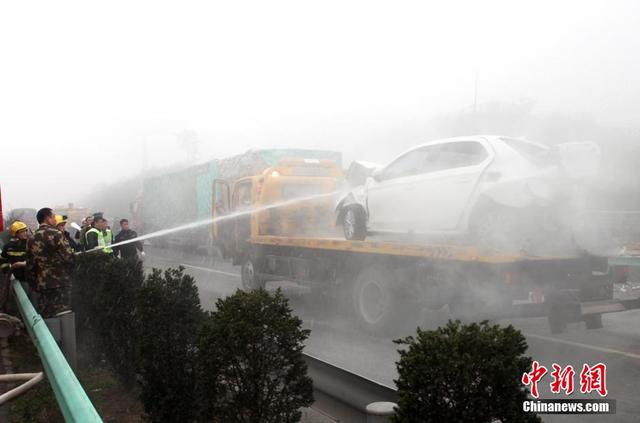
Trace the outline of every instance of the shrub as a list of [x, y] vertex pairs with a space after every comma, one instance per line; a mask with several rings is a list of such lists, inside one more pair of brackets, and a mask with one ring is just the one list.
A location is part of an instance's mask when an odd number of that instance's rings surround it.
[[135, 382], [135, 368], [136, 354], [135, 341], [137, 337], [135, 333], [134, 316], [136, 304], [136, 295], [144, 279], [142, 263], [135, 259], [120, 259], [97, 254], [85, 254], [80, 256], [72, 293], [73, 308], [76, 314], [79, 336], [98, 362], [104, 359], [124, 384], [129, 385]]
[[217, 301], [217, 310], [212, 313], [204, 326], [199, 338], [198, 398], [202, 408], [200, 417], [203, 421], [281, 423], [298, 422], [301, 416], [299, 408], [313, 403], [312, 382], [306, 373], [307, 368], [302, 356], [303, 344], [310, 331], [301, 329], [302, 321], [293, 315], [287, 299], [279, 290], [273, 294], [261, 289], [249, 292], [237, 291], [234, 295]]
[[107, 282], [103, 284], [99, 303], [100, 318], [97, 329], [103, 355], [120, 380], [126, 385], [132, 385], [136, 379], [136, 348], [135, 343], [138, 336], [136, 332], [137, 326], [134, 319], [136, 304], [136, 295], [144, 281], [144, 273], [142, 262], [136, 259], [111, 259], [108, 267]]
[[396, 383], [398, 390], [398, 409], [393, 421], [397, 423], [412, 422], [540, 422], [539, 418], [534, 414], [522, 412], [522, 402], [527, 399], [527, 392], [521, 381], [522, 374], [530, 369], [531, 358], [523, 356], [527, 348], [524, 336], [510, 325], [504, 328], [484, 322], [464, 325], [458, 321], [450, 322], [445, 326], [432, 331], [418, 331], [416, 336], [393, 341], [407, 347], [399, 351], [401, 359], [397, 362], [398, 376]]
[[137, 367], [141, 389], [141, 399], [149, 420], [153, 422], [187, 422], [195, 420], [197, 412], [195, 401], [195, 367], [197, 334], [205, 316], [200, 306], [197, 288], [192, 277], [183, 273], [184, 268], [162, 271], [154, 268], [138, 292], [136, 300], [137, 308], [135, 319], [139, 329], [135, 329], [138, 360]]
[[76, 319], [76, 328], [79, 338], [84, 345], [92, 344], [95, 340], [94, 332], [97, 320], [99, 320], [98, 303], [102, 295], [102, 289], [103, 285], [106, 281], [105, 270], [109, 262], [108, 257], [96, 254], [82, 254], [76, 257], [76, 266], [74, 272], [71, 300]]

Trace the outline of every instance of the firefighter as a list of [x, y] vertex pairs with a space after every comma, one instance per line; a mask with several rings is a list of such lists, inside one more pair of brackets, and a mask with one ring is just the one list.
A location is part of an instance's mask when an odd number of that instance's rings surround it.
[[10, 225], [9, 232], [11, 237], [8, 243], [4, 246], [0, 255], [0, 309], [4, 312], [9, 312], [10, 308], [12, 313], [14, 308], [9, 305], [8, 301], [10, 297], [11, 286], [10, 285], [10, 276], [11, 274], [19, 281], [23, 284], [23, 288], [28, 292], [28, 286], [25, 282], [26, 253], [27, 241], [29, 234], [28, 226], [24, 222], [16, 221]]
[[27, 254], [26, 277], [31, 287], [38, 295], [38, 306], [40, 314], [45, 318], [53, 317], [58, 314], [70, 310], [70, 301], [72, 278], [72, 273], [75, 257], [63, 235], [56, 227], [56, 220], [51, 208], [42, 208], [37, 213], [37, 220], [40, 225], [33, 237], [29, 238], [27, 245]]
[[56, 214], [55, 216], [56, 224], [57, 229], [61, 231], [72, 249], [73, 252], [75, 253], [78, 249], [77, 243], [73, 239], [70, 234], [66, 229], [67, 217]]
[[3, 248], [1, 254], [0, 268], [5, 272], [11, 272], [15, 278], [22, 282], [25, 282], [25, 275], [26, 257], [28, 233], [28, 228], [26, 224], [20, 221], [16, 221], [10, 225], [10, 231], [11, 239]]
[[113, 249], [110, 247], [113, 242], [113, 236], [111, 231], [108, 227], [108, 224], [106, 219], [102, 217], [96, 217], [94, 220], [94, 226], [86, 232], [85, 250], [88, 251], [93, 249], [100, 248], [102, 252], [109, 255], [113, 255]]

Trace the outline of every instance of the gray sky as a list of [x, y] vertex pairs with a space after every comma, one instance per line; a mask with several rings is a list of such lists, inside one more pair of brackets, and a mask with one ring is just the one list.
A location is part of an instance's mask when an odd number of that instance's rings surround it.
[[577, 1], [361, 2], [340, 1], [112, 2], [2, 2], [0, 8], [0, 140], [3, 160], [0, 177], [5, 207], [38, 207], [75, 201], [96, 186], [133, 175], [146, 163], [150, 168], [188, 160], [176, 141], [176, 134], [186, 129], [196, 131], [201, 141], [199, 161], [241, 152], [249, 148], [286, 146], [331, 148], [343, 151], [351, 158], [371, 159], [366, 146], [383, 133], [389, 135], [387, 149], [396, 153], [394, 134], [405, 122], [422, 120], [434, 114], [469, 107], [473, 102], [475, 72], [479, 69], [479, 102], [535, 99], [537, 112], [585, 113], [606, 124], [632, 124], [640, 111], [640, 1]]

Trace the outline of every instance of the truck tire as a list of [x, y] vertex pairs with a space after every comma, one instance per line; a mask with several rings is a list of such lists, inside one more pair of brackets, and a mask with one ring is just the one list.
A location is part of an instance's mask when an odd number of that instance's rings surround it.
[[377, 335], [387, 335], [392, 333], [392, 329], [398, 329], [403, 330], [411, 325], [418, 325], [419, 306], [408, 301], [402, 302], [398, 296], [393, 272], [382, 266], [374, 265], [361, 270], [356, 279], [354, 287], [354, 310], [359, 324], [365, 331]]
[[561, 291], [554, 291], [546, 293], [546, 302], [549, 303], [548, 320], [551, 333], [556, 334], [566, 332], [568, 323], [573, 322], [578, 322], [583, 320], [580, 303], [573, 293]]
[[343, 213], [342, 223], [345, 239], [350, 240], [365, 240], [367, 235], [366, 216], [365, 212], [361, 207], [355, 206], [349, 206]]
[[256, 262], [255, 258], [250, 257], [246, 257], [243, 261], [241, 267], [241, 278], [242, 286], [245, 291], [250, 291], [260, 289], [264, 289], [266, 284], [264, 279], [260, 275], [260, 270]]
[[599, 329], [603, 327], [602, 320], [602, 314], [593, 314], [589, 315], [586, 315], [584, 318], [586, 329]]
[[565, 312], [560, 305], [553, 305], [549, 311], [548, 318], [548, 322], [551, 334], [558, 334], [563, 333], [567, 331], [568, 320]]

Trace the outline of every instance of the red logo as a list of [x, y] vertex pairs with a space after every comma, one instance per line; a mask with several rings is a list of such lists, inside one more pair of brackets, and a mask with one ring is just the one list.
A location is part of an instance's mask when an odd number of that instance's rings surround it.
[[607, 395], [606, 380], [606, 364], [600, 363], [590, 367], [585, 363], [580, 375], [580, 393], [589, 393], [596, 390], [600, 396], [604, 397]]
[[[592, 366], [584, 363], [580, 375], [580, 393], [586, 393], [597, 392], [600, 396], [605, 397], [608, 393], [606, 385], [606, 365], [602, 363], [598, 363]], [[573, 366], [569, 365], [563, 368], [560, 364], [554, 363], [552, 365], [550, 389], [553, 394], [560, 394], [563, 390], [566, 395], [571, 395], [574, 391], [574, 379], [576, 374]], [[530, 390], [532, 397], [539, 398], [538, 384], [544, 377], [548, 373], [548, 369], [537, 361], [533, 361], [531, 372], [522, 374], [522, 383], [526, 386], [530, 386]]]
[[550, 385], [551, 391], [552, 393], [556, 394], [560, 393], [561, 390], [565, 391], [566, 395], [570, 395], [574, 390], [574, 380], [575, 372], [572, 366], [569, 365], [563, 369], [559, 364], [553, 363], [553, 369], [554, 369], [551, 373], [553, 380]]
[[547, 368], [544, 366], [540, 366], [537, 361], [533, 361], [532, 367], [532, 371], [529, 373], [524, 373], [522, 377], [522, 383], [525, 385], [531, 385], [531, 393], [534, 398], [538, 398], [539, 397], [537, 384], [547, 372]]

